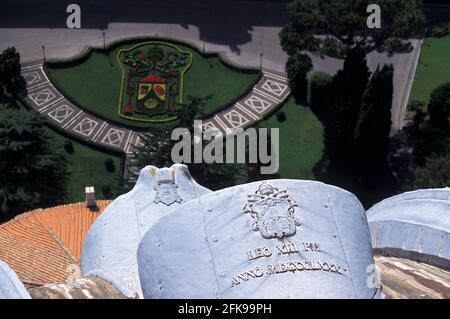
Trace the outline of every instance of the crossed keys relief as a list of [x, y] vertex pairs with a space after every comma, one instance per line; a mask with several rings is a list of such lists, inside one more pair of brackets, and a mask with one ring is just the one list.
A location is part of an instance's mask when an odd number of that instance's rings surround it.
[[252, 230], [256, 231], [260, 231], [261, 235], [266, 239], [287, 237], [295, 235], [296, 231], [296, 226], [300, 226], [300, 220], [294, 215], [295, 209], [298, 205], [294, 199], [288, 194], [286, 190], [280, 190], [263, 181], [253, 195], [247, 195], [248, 199], [243, 208], [244, 213], [249, 213], [253, 221], [251, 225]]

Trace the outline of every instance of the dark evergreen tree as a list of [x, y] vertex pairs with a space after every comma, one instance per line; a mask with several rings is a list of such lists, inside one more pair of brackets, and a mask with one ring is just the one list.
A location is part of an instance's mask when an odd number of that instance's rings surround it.
[[429, 117], [430, 122], [435, 129], [450, 133], [450, 81], [439, 86], [432, 92], [430, 96], [430, 100], [428, 106], [428, 111], [430, 118]]
[[289, 56], [286, 65], [286, 72], [288, 77], [292, 95], [295, 99], [297, 104], [306, 104], [307, 100], [307, 74], [311, 71], [313, 67], [311, 59], [308, 55], [304, 54], [294, 54], [296, 55]]
[[354, 143], [354, 134], [364, 92], [366, 88], [370, 74], [366, 61], [366, 56], [363, 50], [359, 48], [355, 48], [350, 50], [345, 59], [343, 69], [339, 70], [334, 77], [334, 102], [328, 115], [325, 131], [325, 151], [330, 161], [330, 164], [335, 170], [346, 171], [350, 168]]
[[333, 107], [334, 99], [334, 95], [333, 80], [332, 76], [325, 72], [321, 71], [315, 71], [309, 78], [308, 101], [309, 106], [312, 111], [322, 123], [326, 125], [327, 122], [333, 118], [332, 112], [334, 111]]
[[58, 144], [49, 134], [42, 119], [36, 112], [22, 109], [15, 105], [8, 105], [1, 110], [0, 117], [0, 205], [1, 219], [5, 219], [27, 210], [40, 207], [46, 207], [65, 202], [65, 196], [67, 169], [67, 164], [62, 145]]
[[405, 128], [408, 138], [413, 150], [414, 163], [421, 167], [425, 164], [427, 160], [433, 156], [440, 156], [445, 155], [448, 150], [450, 144], [449, 113], [449, 91], [450, 83], [445, 83], [437, 88], [431, 93], [428, 108], [428, 114], [421, 103], [414, 107], [415, 114], [412, 122]]
[[391, 127], [391, 112], [393, 93], [393, 75], [394, 69], [392, 65], [386, 65], [380, 70], [377, 68], [372, 77], [364, 94], [361, 108], [355, 132], [354, 167], [357, 173], [363, 182], [368, 181], [374, 177], [379, 175], [381, 171], [387, 164], [387, 158], [389, 150], [389, 138]]
[[10, 47], [3, 51], [0, 55], [0, 82], [4, 87], [9, 94], [14, 95], [18, 92], [20, 84], [20, 75], [21, 71], [20, 56], [14, 47]]
[[436, 156], [434, 155], [427, 159], [424, 166], [418, 168], [415, 173], [415, 177], [413, 181], [408, 185], [407, 189], [410, 190], [422, 189], [431, 188], [438, 188], [449, 187], [450, 183], [450, 152], [449, 152], [440, 156]]

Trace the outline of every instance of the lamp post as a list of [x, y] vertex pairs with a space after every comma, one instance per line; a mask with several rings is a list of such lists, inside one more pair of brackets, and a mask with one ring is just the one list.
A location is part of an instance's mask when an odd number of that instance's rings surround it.
[[203, 41], [203, 55], [205, 55], [205, 41]]
[[45, 64], [46, 62], [45, 49], [45, 45], [42, 45], [43, 56], [44, 62]]
[[106, 50], [105, 37], [105, 31], [102, 32], [103, 40], [103, 50]]
[[263, 53], [260, 53], [260, 66], [259, 67], [261, 71], [262, 69], [262, 65], [263, 57]]

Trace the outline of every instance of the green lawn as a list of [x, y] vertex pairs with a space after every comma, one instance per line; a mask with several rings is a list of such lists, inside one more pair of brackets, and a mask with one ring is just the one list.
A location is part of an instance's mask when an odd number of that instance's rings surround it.
[[300, 105], [295, 104], [294, 99], [290, 98], [288, 101], [278, 112], [283, 111], [286, 116], [286, 122], [280, 122], [277, 120], [276, 113], [267, 119], [258, 124], [259, 127], [273, 128], [279, 128], [280, 142], [279, 158], [280, 164], [279, 172], [280, 178], [299, 179], [304, 179], [315, 180], [312, 169], [316, 163], [320, 160], [323, 150], [323, 129], [322, 125], [311, 111], [311, 110]]
[[442, 38], [426, 38], [422, 47], [421, 54], [414, 81], [410, 98], [410, 101], [417, 100], [428, 102], [431, 92], [438, 86], [450, 80], [450, 35]]
[[[85, 200], [85, 186], [95, 186], [96, 199], [110, 199], [115, 197], [120, 194], [120, 179], [122, 175], [122, 169], [123, 167], [121, 155], [105, 152], [81, 143], [71, 138], [62, 135], [48, 127], [49, 132], [56, 140], [59, 144], [63, 145], [67, 141], [71, 141], [73, 146], [74, 152], [71, 154], [65, 151], [69, 162], [68, 167], [69, 175], [67, 189], [67, 203], [77, 202]], [[106, 170], [104, 161], [109, 158], [114, 162], [115, 171], [111, 173]], [[112, 196], [104, 196], [102, 189], [107, 184], [111, 189]]]
[[[132, 47], [134, 43], [128, 43], [125, 45], [121, 45], [107, 52], [94, 51], [87, 57], [75, 62], [59, 64], [47, 64], [46, 69], [56, 84], [70, 97], [81, 106], [103, 117], [117, 122], [135, 126], [146, 127], [156, 125], [152, 123], [146, 123], [125, 119], [119, 116], [117, 111], [120, 88], [121, 72], [116, 62], [116, 54], [119, 49]], [[212, 95], [204, 111], [208, 114], [215, 112], [249, 90], [258, 78], [257, 72], [249, 74], [236, 71], [226, 66], [216, 57], [205, 58], [194, 50], [182, 45], [177, 45], [180, 49], [192, 51], [193, 57], [192, 66], [185, 75], [184, 88], [185, 97], [191, 96], [200, 97]]]

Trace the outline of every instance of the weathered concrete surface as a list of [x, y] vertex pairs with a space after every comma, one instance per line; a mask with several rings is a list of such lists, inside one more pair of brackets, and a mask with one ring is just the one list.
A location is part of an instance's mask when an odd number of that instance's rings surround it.
[[159, 169], [153, 166], [147, 166], [141, 170], [137, 183], [131, 191], [115, 199], [105, 210], [89, 230], [84, 245], [81, 261], [81, 268], [84, 276], [96, 276], [110, 282], [122, 293], [128, 297], [142, 296], [138, 275], [137, 261], [136, 256], [139, 243], [146, 232], [162, 217], [169, 214], [173, 208], [210, 192], [210, 191], [197, 183], [190, 175], [186, 166], [181, 164], [175, 164], [168, 168]]
[[4, 262], [0, 261], [0, 299], [29, 299], [31, 298], [29, 294], [13, 270]]
[[422, 261], [445, 268], [450, 269], [450, 188], [436, 189], [419, 190], [399, 195], [386, 199], [369, 209], [367, 213], [372, 239], [372, 244], [376, 252], [383, 255], [404, 257], [415, 260]]
[[355, 196], [339, 188], [312, 181], [284, 180], [271, 180], [236, 186], [209, 194], [180, 206], [150, 229], [141, 241], [138, 252], [139, 273], [144, 296], [148, 298], [368, 298], [379, 297], [377, 288], [367, 286], [368, 267], [374, 264], [369, 230], [364, 209]]
[[439, 299], [443, 298], [450, 299], [450, 271], [446, 270], [427, 264], [401, 258], [393, 257], [376, 256], [375, 261], [383, 288], [383, 292], [388, 299]]

